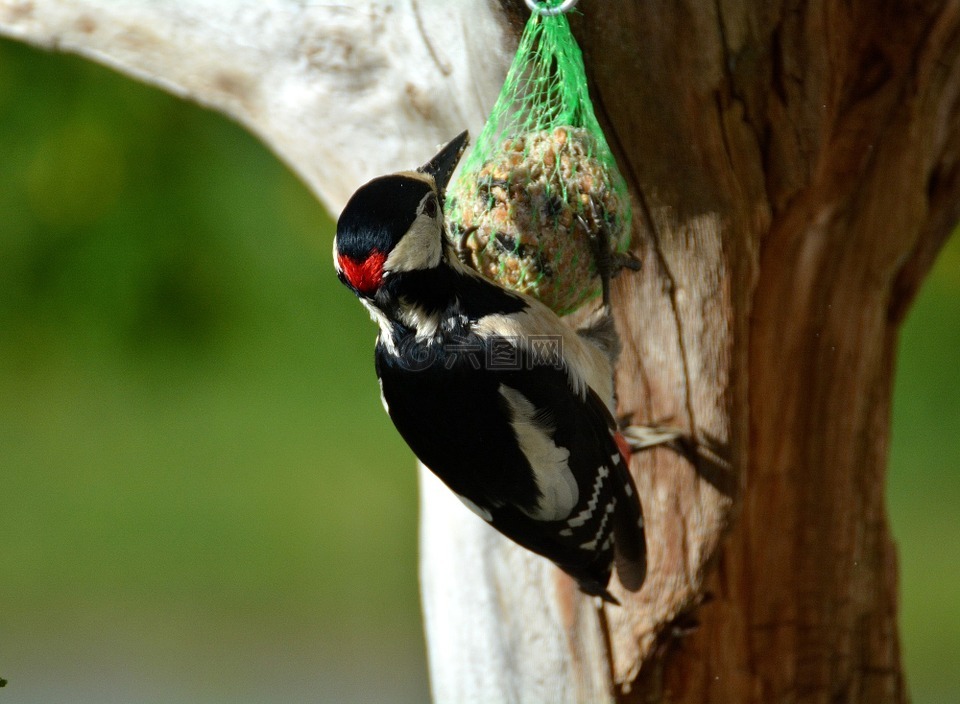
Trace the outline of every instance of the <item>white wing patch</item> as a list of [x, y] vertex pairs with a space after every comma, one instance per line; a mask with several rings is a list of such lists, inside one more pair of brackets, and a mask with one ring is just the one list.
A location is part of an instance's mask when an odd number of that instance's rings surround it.
[[586, 397], [588, 388], [593, 389], [613, 413], [614, 411], [613, 388], [613, 371], [608, 358], [599, 348], [583, 339], [551, 310], [535, 299], [524, 297], [527, 309], [509, 315], [493, 314], [481, 317], [473, 328], [482, 337], [497, 336], [516, 339], [521, 345], [529, 346], [533, 337], [547, 336], [559, 339], [570, 387], [581, 399]]
[[408, 230], [397, 243], [387, 257], [384, 263], [384, 271], [388, 276], [389, 273], [429, 269], [437, 266], [441, 258], [442, 246], [442, 235], [439, 224], [436, 219], [421, 213], [413, 222]]
[[578, 485], [568, 463], [570, 453], [568, 449], [557, 446], [549, 435], [552, 429], [537, 418], [537, 410], [523, 394], [501, 383], [499, 391], [506, 401], [510, 411], [511, 423], [520, 448], [532, 468], [537, 485], [542, 495], [535, 510], [527, 512], [530, 517], [542, 521], [551, 521], [565, 519], [576, 505], [579, 499]]

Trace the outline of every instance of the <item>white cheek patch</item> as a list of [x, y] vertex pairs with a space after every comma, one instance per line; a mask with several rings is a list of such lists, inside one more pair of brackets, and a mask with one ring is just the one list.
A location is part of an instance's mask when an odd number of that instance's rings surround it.
[[438, 266], [441, 257], [442, 247], [442, 231], [438, 220], [430, 217], [425, 214], [420, 214], [389, 254], [384, 264], [384, 272], [389, 273], [429, 269]]
[[532, 518], [543, 521], [553, 521], [566, 518], [577, 504], [579, 497], [578, 485], [568, 463], [570, 453], [568, 449], [556, 445], [550, 435], [551, 429], [537, 418], [537, 410], [525, 396], [515, 389], [501, 384], [498, 390], [506, 401], [510, 411], [511, 423], [520, 448], [533, 470], [534, 478], [542, 496], [534, 510], [526, 513]]

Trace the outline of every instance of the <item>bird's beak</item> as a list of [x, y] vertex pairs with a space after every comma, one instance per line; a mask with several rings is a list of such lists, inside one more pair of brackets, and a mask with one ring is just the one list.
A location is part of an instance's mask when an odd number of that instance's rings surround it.
[[429, 161], [418, 169], [419, 172], [428, 174], [434, 177], [439, 196], [442, 196], [455, 169], [469, 141], [468, 131], [463, 131], [449, 142]]

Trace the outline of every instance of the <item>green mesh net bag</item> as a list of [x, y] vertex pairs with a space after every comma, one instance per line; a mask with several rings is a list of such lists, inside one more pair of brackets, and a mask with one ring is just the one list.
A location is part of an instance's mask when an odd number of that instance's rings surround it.
[[[548, 15], [534, 12], [524, 29], [516, 55], [492, 113], [448, 194], [446, 210], [449, 236], [465, 262], [506, 287], [535, 296], [559, 314], [568, 314], [601, 293], [601, 283], [597, 273], [597, 256], [627, 251], [631, 215], [626, 186], [598, 123], [589, 98], [581, 53], [564, 14]], [[549, 0], [540, 6], [555, 7], [560, 0]]]

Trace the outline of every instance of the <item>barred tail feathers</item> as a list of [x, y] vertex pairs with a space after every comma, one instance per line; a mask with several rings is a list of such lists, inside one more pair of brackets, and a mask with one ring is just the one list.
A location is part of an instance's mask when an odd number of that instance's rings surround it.
[[629, 470], [630, 448], [622, 435], [618, 432], [615, 437], [621, 455], [614, 469], [618, 494], [618, 509], [614, 518], [614, 560], [619, 580], [626, 590], [633, 592], [639, 590], [643, 583], [646, 575], [646, 546], [642, 512], [638, 493]]

